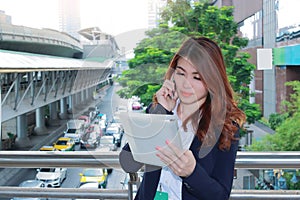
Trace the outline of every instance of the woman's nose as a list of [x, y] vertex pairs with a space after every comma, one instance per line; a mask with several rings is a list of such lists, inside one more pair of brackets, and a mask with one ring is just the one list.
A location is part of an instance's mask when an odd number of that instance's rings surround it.
[[185, 78], [183, 82], [183, 87], [186, 88], [190, 88], [191, 87], [191, 83], [189, 82], [192, 81], [187, 78]]

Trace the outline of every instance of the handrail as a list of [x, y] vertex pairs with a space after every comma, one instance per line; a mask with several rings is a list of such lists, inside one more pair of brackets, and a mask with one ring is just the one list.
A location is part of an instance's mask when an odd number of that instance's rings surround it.
[[[68, 152], [52, 151], [54, 152], [38, 151], [0, 151], [0, 167], [11, 168], [25, 168], [48, 167], [66, 167], [70, 168], [75, 167], [105, 167], [120, 168], [118, 157], [119, 153], [118, 151], [112, 152], [82, 151]], [[27, 188], [2, 186], [0, 189], [0, 197], [29, 197], [64, 198], [73, 198], [111, 199], [130, 199], [129, 190], [123, 190], [99, 189], [95, 190], [91, 189], [69, 188]], [[284, 169], [300, 169], [300, 152], [238, 152], [235, 166], [236, 168], [255, 169], [279, 168]], [[288, 199], [293, 200], [300, 199], [300, 190], [237, 190], [233, 189], [231, 193], [230, 200], [249, 200], [253, 199], [258, 200], [265, 200]]]
[[128, 199], [128, 194], [127, 190], [119, 190], [97, 189], [75, 188], [36, 188], [14, 187], [8, 187], [4, 186], [6, 187], [0, 187], [0, 197], [10, 197], [8, 198], [17, 197], [30, 197], [53, 198], [68, 198], [72, 199], [76, 198], [89, 199]]
[[[118, 157], [119, 151], [111, 152], [104, 152], [90, 151], [86, 152], [82, 151], [72, 152], [65, 152], [55, 151], [51, 152], [35, 151], [0, 151], [0, 167], [7, 168], [13, 168], [20, 167], [24, 168], [45, 167], [67, 167], [71, 168], [84, 167], [88, 166], [91, 167], [101, 167], [110, 166], [114, 168], [120, 168]], [[238, 152], [235, 164], [235, 168], [254, 169], [280, 168], [291, 169], [300, 168], [300, 152], [266, 152], [262, 153], [258, 152]]]
[[[73, 188], [32, 188], [12, 187], [4, 187], [0, 187], [0, 198], [25, 197], [30, 197], [53, 198], [59, 198], [94, 199], [128, 199], [128, 194], [127, 190], [119, 190], [97, 189]], [[230, 200], [239, 200], [243, 199], [248, 200], [280, 200], [284, 199], [295, 200], [299, 200], [300, 195], [300, 191], [284, 190], [232, 190], [230, 197]]]

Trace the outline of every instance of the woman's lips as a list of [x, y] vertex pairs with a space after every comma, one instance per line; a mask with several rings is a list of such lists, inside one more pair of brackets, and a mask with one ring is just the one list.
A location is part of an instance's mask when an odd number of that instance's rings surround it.
[[193, 95], [193, 93], [189, 92], [181, 91], [182, 96], [187, 97], [189, 97]]

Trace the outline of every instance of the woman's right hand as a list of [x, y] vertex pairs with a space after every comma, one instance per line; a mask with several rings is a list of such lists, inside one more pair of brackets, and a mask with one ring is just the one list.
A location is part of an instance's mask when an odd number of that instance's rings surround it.
[[171, 111], [173, 110], [176, 104], [176, 101], [178, 97], [177, 93], [175, 89], [175, 85], [174, 81], [169, 80], [165, 80], [162, 86], [156, 93], [157, 100], [159, 104], [163, 106], [166, 110]]

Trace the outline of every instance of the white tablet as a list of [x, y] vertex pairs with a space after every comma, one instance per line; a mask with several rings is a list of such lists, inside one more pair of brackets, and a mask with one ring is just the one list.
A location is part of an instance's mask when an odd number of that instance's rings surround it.
[[166, 166], [156, 155], [157, 151], [155, 148], [158, 146], [164, 148], [168, 148], [165, 142], [168, 140], [182, 150], [182, 145], [178, 127], [177, 118], [173, 115], [151, 114], [140, 113], [130, 112], [121, 112], [120, 115], [120, 119], [122, 124], [124, 128], [126, 138], [130, 146], [134, 159], [139, 162], [159, 166]]

